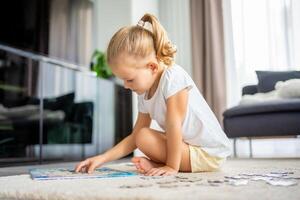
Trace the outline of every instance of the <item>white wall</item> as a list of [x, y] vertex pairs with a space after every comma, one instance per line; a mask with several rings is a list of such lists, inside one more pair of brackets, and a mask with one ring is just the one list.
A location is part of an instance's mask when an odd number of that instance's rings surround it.
[[156, 15], [154, 16], [158, 16], [159, 12], [158, 7], [158, 0], [132, 0], [131, 3], [131, 12], [132, 10], [131, 17], [132, 25], [133, 25], [137, 24], [140, 18], [146, 13], [150, 13]]
[[132, 8], [131, 4], [132, 0], [94, 0], [94, 17], [93, 15], [94, 23], [93, 39], [94, 41], [94, 49], [96, 48], [100, 50], [105, 51], [107, 47], [109, 41], [113, 34], [119, 29], [124, 26], [131, 25], [131, 16]]

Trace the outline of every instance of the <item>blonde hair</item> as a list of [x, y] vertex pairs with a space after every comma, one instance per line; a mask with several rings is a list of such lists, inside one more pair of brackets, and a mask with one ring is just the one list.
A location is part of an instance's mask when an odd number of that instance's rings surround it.
[[[107, 50], [107, 60], [109, 64], [122, 53], [128, 53], [128, 54], [140, 57], [145, 57], [149, 55], [154, 51], [159, 62], [163, 62], [165, 65], [170, 66], [173, 64], [176, 51], [176, 48], [170, 41], [165, 30], [154, 15], [149, 14], [145, 14], [139, 21], [138, 25], [124, 27], [119, 30], [114, 34], [109, 43]], [[151, 30], [147, 29], [145, 26], [147, 22], [151, 25]]]

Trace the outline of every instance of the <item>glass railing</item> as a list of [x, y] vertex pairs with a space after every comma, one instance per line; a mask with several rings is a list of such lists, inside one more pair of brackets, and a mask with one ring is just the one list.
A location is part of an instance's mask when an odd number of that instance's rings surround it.
[[99, 78], [86, 67], [43, 56], [2, 45], [0, 45], [0, 166], [29, 162], [58, 161], [80, 160], [86, 157], [100, 153], [111, 147], [131, 132], [132, 124], [131, 92], [125, 89], [113, 80], [107, 80]]

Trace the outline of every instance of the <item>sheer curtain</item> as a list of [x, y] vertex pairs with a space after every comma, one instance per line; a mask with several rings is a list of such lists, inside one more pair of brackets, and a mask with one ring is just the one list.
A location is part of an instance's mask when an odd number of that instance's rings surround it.
[[176, 58], [176, 63], [182, 67], [191, 75], [193, 74], [192, 69], [191, 41], [191, 37], [190, 30], [191, 32], [190, 13], [190, 1], [174, 0], [161, 0], [157, 3], [159, 3], [159, 19], [162, 24], [166, 30], [170, 39], [172, 43], [176, 45], [177, 49]]
[[299, 26], [296, 19], [299, 19], [299, 1], [293, 0], [223, 0], [225, 32], [226, 63], [227, 73], [227, 89], [228, 93], [227, 106], [229, 107], [237, 104], [241, 97], [241, 90], [243, 86], [250, 84], [256, 84], [257, 80], [255, 70], [290, 70], [299, 69], [300, 64], [299, 59]]

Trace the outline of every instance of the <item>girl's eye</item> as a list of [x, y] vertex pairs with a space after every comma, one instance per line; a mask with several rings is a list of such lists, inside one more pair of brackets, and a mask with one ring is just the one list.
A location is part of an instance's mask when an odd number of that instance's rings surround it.
[[133, 82], [133, 78], [132, 80], [127, 80], [127, 82]]

